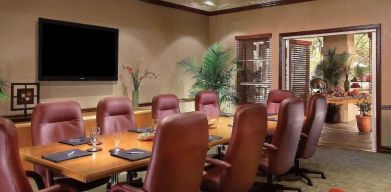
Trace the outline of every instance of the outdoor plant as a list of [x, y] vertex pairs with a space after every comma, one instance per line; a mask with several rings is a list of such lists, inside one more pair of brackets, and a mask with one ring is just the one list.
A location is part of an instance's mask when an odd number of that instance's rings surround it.
[[338, 54], [336, 53], [336, 49], [328, 49], [323, 60], [316, 66], [315, 73], [316, 77], [322, 78], [327, 84], [328, 90], [331, 91], [339, 85], [339, 82], [341, 78], [348, 69], [346, 66], [347, 63], [349, 58], [349, 54], [346, 52], [341, 53], [343, 54]]
[[372, 104], [370, 99], [366, 96], [361, 98], [360, 98], [356, 104], [354, 104], [358, 107], [359, 107], [360, 114], [363, 116], [369, 116], [368, 114], [370, 110], [371, 112], [371, 104]]
[[235, 71], [234, 63], [232, 58], [228, 51], [222, 49], [219, 44], [215, 43], [209, 47], [203, 57], [202, 65], [197, 63], [190, 57], [187, 57], [179, 61], [177, 65], [184, 67], [186, 71], [195, 81], [190, 90], [189, 95], [190, 97], [194, 97], [199, 91], [208, 90], [214, 90], [218, 96], [220, 104], [225, 103], [229, 104], [235, 102], [237, 97], [236, 92], [235, 86], [231, 85], [231, 81], [235, 75], [234, 71]]
[[0, 78], [0, 103], [4, 103], [9, 101], [9, 97], [10, 96], [6, 95], [5, 90], [6, 87], [9, 87], [9, 82], [6, 81]]

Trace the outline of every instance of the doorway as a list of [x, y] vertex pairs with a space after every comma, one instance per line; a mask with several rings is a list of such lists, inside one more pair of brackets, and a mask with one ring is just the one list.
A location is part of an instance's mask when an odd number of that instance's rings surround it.
[[[376, 86], [376, 82], [380, 82], [380, 63], [379, 57], [380, 45], [380, 25], [363, 26], [332, 29], [311, 31], [280, 34], [280, 89], [292, 90], [297, 97], [302, 97], [306, 104], [310, 95], [316, 92], [323, 92], [328, 98], [328, 102], [329, 108], [327, 118], [327, 123], [324, 125], [319, 143], [322, 145], [330, 145], [345, 148], [369, 151], [377, 151], [377, 147], [380, 137], [380, 131], [378, 136], [378, 118], [380, 104], [377, 99], [380, 97], [380, 86]], [[364, 110], [358, 107], [364, 100], [370, 102], [365, 104], [371, 108], [365, 115], [369, 116], [371, 121], [369, 126], [371, 129], [365, 132], [358, 130], [358, 125], [361, 127], [359, 120], [360, 115]], [[339, 60], [344, 63], [345, 71], [337, 76], [328, 76], [326, 69], [322, 66], [330, 66]], [[324, 83], [326, 87], [319, 87], [315, 86], [314, 81]], [[330, 68], [332, 69], [339, 69], [337, 65]]]

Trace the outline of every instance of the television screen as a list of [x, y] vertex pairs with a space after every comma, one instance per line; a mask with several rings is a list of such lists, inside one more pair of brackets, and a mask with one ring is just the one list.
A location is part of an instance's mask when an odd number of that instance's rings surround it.
[[39, 56], [38, 79], [42, 81], [53, 80], [57, 81], [62, 80], [105, 80], [109, 81], [118, 79], [118, 29], [81, 24], [39, 18]]

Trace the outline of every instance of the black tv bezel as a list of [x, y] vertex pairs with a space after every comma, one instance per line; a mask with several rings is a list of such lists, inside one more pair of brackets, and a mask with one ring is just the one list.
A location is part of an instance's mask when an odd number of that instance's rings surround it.
[[[115, 28], [112, 28], [92, 25], [72, 22], [55, 20], [42, 18], [39, 18], [38, 21], [39, 41], [38, 50], [38, 81], [118, 81], [118, 49], [119, 41], [118, 43], [119, 30]], [[43, 29], [42, 24], [53, 24], [66, 26], [83, 28], [88, 29], [96, 29], [115, 33], [115, 40], [116, 44], [115, 49], [115, 65], [114, 67], [116, 72], [114, 76], [43, 76], [42, 71], [43, 64], [42, 62], [43, 52], [42, 54], [43, 36]]]

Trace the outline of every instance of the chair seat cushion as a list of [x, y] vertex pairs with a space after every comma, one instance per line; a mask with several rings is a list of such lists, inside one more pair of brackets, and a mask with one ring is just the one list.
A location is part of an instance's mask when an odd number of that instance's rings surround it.
[[203, 177], [202, 184], [202, 191], [220, 191], [219, 186], [220, 186], [223, 170], [223, 168], [215, 166], [210, 169], [206, 170], [207, 174]]
[[71, 178], [65, 177], [61, 177], [63, 178], [59, 178], [55, 179], [55, 184], [58, 184], [65, 189], [70, 192], [74, 192], [90, 190], [102, 185], [106, 184], [110, 179], [109, 177], [104, 178], [86, 183], [81, 182]]

